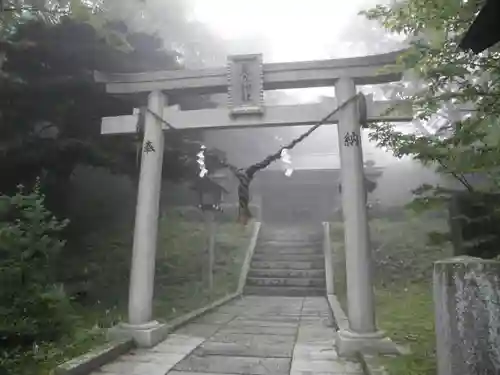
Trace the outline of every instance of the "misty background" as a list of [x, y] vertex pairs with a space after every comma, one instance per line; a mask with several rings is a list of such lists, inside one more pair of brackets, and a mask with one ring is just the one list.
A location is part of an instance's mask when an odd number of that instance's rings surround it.
[[[240, 0], [148, 0], [144, 3], [127, 0], [127, 7], [120, 1], [109, 1], [109, 13], [120, 19], [124, 19], [131, 30], [156, 34], [162, 38], [166, 49], [179, 51], [184, 65], [189, 69], [199, 69], [226, 66], [228, 55], [262, 53], [265, 63], [301, 61], [353, 57], [384, 53], [405, 48], [405, 41], [400, 36], [388, 34], [376, 23], [357, 13], [384, 2], [380, 0], [355, 0], [340, 3], [329, 0], [256, 0], [251, 2]], [[319, 219], [326, 219], [341, 205], [338, 191], [340, 165], [337, 128], [333, 125], [324, 125], [291, 152], [293, 175], [284, 177], [285, 164], [279, 160], [265, 171], [259, 172], [252, 188], [253, 203], [268, 206], [269, 211], [283, 210], [280, 215], [294, 219], [301, 212], [325, 208]], [[411, 200], [412, 190], [424, 183], [454, 184], [437, 175], [434, 171], [408, 158], [398, 159], [371, 142], [365, 129], [362, 139], [364, 159], [368, 177], [377, 182], [377, 188], [369, 196], [369, 201], [385, 207], [400, 207]], [[306, 131], [307, 127], [216, 130], [204, 132], [203, 137], [205, 144], [225, 151], [229, 162], [240, 167], [245, 167], [261, 160], [295, 137]], [[317, 102], [326, 97], [335, 97], [335, 88], [313, 88], [309, 89], [265, 91], [266, 105], [288, 105]], [[406, 90], [401, 82], [390, 84], [359, 87], [363, 92], [373, 94], [376, 101], [396, 98]], [[179, 185], [166, 182], [163, 189], [163, 205], [177, 204], [192, 205], [193, 195], [180, 199], [179, 191], [187, 192], [187, 185]], [[410, 123], [397, 125], [402, 131], [433, 131], [433, 123], [416, 125]], [[207, 98], [211, 105], [226, 106], [227, 95], [221, 94]], [[231, 192], [225, 200], [230, 203], [237, 202], [235, 178], [228, 185]], [[289, 206], [293, 203], [304, 207], [295, 209]], [[311, 185], [323, 192], [311, 192]], [[180, 128], [183, 124], [173, 124]]]

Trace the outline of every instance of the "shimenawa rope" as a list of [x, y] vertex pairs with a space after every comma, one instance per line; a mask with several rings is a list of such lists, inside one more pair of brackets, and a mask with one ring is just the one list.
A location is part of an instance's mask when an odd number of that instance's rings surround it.
[[[355, 100], [359, 100], [360, 122], [363, 124], [366, 120], [366, 99], [362, 93], [358, 93], [347, 100], [332, 111], [304, 133], [286, 145], [281, 147], [278, 151], [268, 156], [260, 162], [254, 164], [247, 168], [238, 168], [224, 161], [221, 162], [223, 166], [228, 168], [235, 176], [239, 182], [238, 190], [239, 206], [239, 221], [245, 225], [252, 216], [249, 206], [250, 194], [250, 185], [256, 172], [266, 168], [272, 163], [280, 159], [282, 154], [283, 150], [290, 150], [309, 136], [316, 130], [323, 125], [334, 115], [339, 111]], [[144, 119], [145, 111], [153, 115], [155, 119], [166, 125], [170, 130], [179, 130], [153, 111], [146, 107], [141, 107], [138, 125], [138, 132], [141, 133], [141, 119]]]

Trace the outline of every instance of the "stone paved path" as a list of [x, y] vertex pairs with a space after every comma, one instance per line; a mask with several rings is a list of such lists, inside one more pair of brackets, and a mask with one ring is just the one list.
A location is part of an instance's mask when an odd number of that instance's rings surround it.
[[246, 296], [219, 308], [171, 334], [166, 341], [151, 349], [138, 349], [114, 362], [103, 367], [92, 375], [215, 375], [219, 374], [234, 375], [278, 375], [282, 374], [301, 375], [359, 375], [363, 373], [359, 364], [339, 359], [334, 348], [335, 331], [331, 324], [327, 300], [323, 297], [274, 297]]

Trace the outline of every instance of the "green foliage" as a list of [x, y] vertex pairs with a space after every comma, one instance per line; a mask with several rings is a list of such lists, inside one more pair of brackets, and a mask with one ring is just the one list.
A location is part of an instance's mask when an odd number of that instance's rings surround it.
[[40, 186], [38, 182], [31, 192], [24, 193], [22, 186], [14, 196], [1, 196], [0, 241], [0, 301], [2, 319], [0, 323], [0, 346], [7, 354], [7, 361], [11, 359], [10, 354], [30, 349], [43, 342], [54, 342], [72, 330], [71, 308], [63, 287], [57, 284], [55, 277], [55, 266], [57, 258], [66, 243], [58, 238], [69, 222], [56, 219], [45, 207], [44, 197], [40, 190]]
[[[62, 18], [57, 24], [51, 25], [38, 21], [30, 21], [18, 26], [9, 39], [14, 43], [26, 43], [26, 48], [5, 48], [7, 58], [0, 81], [0, 171], [3, 177], [0, 183], [0, 192], [12, 193], [18, 183], [31, 184], [36, 176], [44, 176], [48, 205], [55, 213], [67, 216], [64, 207], [67, 197], [69, 180], [77, 165], [99, 166], [135, 178], [138, 171], [141, 141], [140, 134], [135, 137], [101, 137], [100, 132], [101, 117], [125, 114], [144, 104], [144, 97], [117, 98], [106, 94], [101, 86], [93, 82], [93, 70], [127, 73], [152, 70], [179, 69], [178, 53], [162, 49], [162, 39], [142, 33], [129, 33], [126, 26], [119, 22], [107, 24], [105, 28], [127, 34], [127, 43], [133, 47], [133, 52], [126, 52], [108, 45], [88, 23], [80, 23], [68, 18]], [[178, 179], [196, 175], [193, 171], [197, 168], [195, 157], [199, 146], [197, 142], [191, 142], [178, 134], [172, 134], [166, 139], [163, 174], [165, 179]], [[171, 103], [196, 108], [208, 105], [204, 97], [197, 100], [183, 100], [171, 97]], [[196, 141], [197, 134], [189, 136]]]
[[[493, 50], [477, 55], [459, 50], [458, 44], [482, 5], [482, 1], [436, 0], [406, 0], [390, 6], [381, 5], [361, 13], [370, 19], [379, 21], [388, 31], [406, 35], [410, 48], [398, 59], [397, 68], [406, 72], [412, 81], [410, 87], [402, 97], [412, 102], [417, 121], [425, 122], [438, 128], [435, 134], [426, 131], [414, 134], [406, 134], [395, 130], [392, 124], [373, 124], [371, 137], [380, 146], [391, 150], [397, 158], [409, 156], [427, 166], [435, 167], [438, 172], [457, 181], [469, 192], [498, 192], [500, 178], [500, 99], [500, 52]], [[453, 196], [454, 191], [443, 187], [426, 185], [415, 191], [416, 199], [410, 207], [421, 210], [441, 208]], [[486, 181], [480, 186], [472, 182], [471, 177], [480, 175]]]
[[[0, 182], [0, 193], [12, 194], [19, 183], [30, 185], [36, 176], [43, 176], [48, 207], [58, 215], [69, 217], [66, 207], [69, 199], [70, 179], [77, 165], [87, 165], [107, 168], [110, 172], [128, 175], [133, 179], [137, 178], [140, 163], [142, 134], [131, 137], [103, 137], [100, 133], [101, 117], [128, 114], [145, 103], [144, 95], [132, 95], [126, 98], [107, 95], [102, 86], [93, 81], [94, 70], [127, 73], [160, 70], [182, 69], [179, 51], [165, 49], [163, 40], [155, 35], [131, 31], [125, 23], [111, 14], [108, 2], [120, 7], [122, 2], [108, 1], [97, 7], [101, 2], [73, 0], [51, 3], [54, 7], [45, 10], [58, 16], [51, 22], [28, 15], [34, 11], [24, 10], [23, 15], [0, 39], [0, 53], [6, 55], [0, 73], [0, 173], [3, 177]], [[200, 134], [173, 134], [166, 138], [163, 173], [164, 179], [184, 179], [196, 175], [197, 165], [195, 159], [199, 146]], [[196, 109], [213, 105], [204, 97], [194, 98], [170, 97], [169, 104], [180, 104], [183, 108]], [[176, 23], [188, 22], [179, 18]], [[110, 38], [122, 41], [111, 42]]]
[[[181, 69], [180, 55], [176, 50], [164, 48], [164, 43], [158, 36], [132, 31], [118, 18], [110, 20], [104, 10], [95, 8], [92, 1], [61, 1], [60, 8], [14, 10], [0, 14], [0, 54], [6, 57], [0, 64], [0, 191], [4, 195], [0, 203], [0, 274], [0, 283], [11, 287], [0, 290], [0, 309], [7, 318], [0, 323], [0, 353], [7, 353], [0, 361], [0, 373], [4, 367], [9, 373], [38, 374], [67, 358], [81, 354], [103, 339], [102, 329], [120, 321], [126, 300], [131, 254], [130, 227], [117, 229], [116, 217], [123, 211], [114, 212], [106, 217], [101, 213], [113, 210], [107, 201], [98, 210], [88, 207], [84, 214], [82, 208], [73, 209], [79, 197], [75, 194], [74, 173], [78, 166], [104, 167], [108, 171], [134, 178], [137, 174], [140, 161], [141, 133], [134, 137], [101, 137], [100, 132], [101, 117], [128, 114], [145, 103], [145, 95], [133, 95], [127, 98], [109, 96], [93, 79], [94, 70], [128, 73], [145, 71]], [[199, 148], [199, 134], [180, 135], [172, 133], [166, 140], [163, 171], [165, 179], [180, 179], [195, 175], [195, 156]], [[180, 104], [182, 108], [196, 109], [212, 105], [205, 97], [195, 98], [169, 97], [169, 104]], [[26, 194], [17, 190], [17, 184], [31, 186], [38, 175], [43, 177], [43, 189], [38, 185], [34, 192]], [[132, 201], [135, 197], [134, 185], [125, 180], [127, 186], [132, 185], [124, 199]], [[49, 211], [60, 217], [71, 217], [71, 223], [54, 221]], [[220, 156], [211, 154], [206, 156], [209, 165]], [[45, 218], [44, 224], [35, 225], [37, 219]], [[186, 22], [176, 14], [178, 24]], [[65, 246], [61, 238], [67, 238], [69, 245]], [[65, 294], [71, 296], [71, 304]]]
[[451, 201], [450, 210], [452, 214], [451, 227], [451, 232], [453, 241], [457, 255], [470, 255], [488, 259], [493, 258], [499, 253], [500, 238], [498, 235], [498, 227], [500, 224], [499, 207], [500, 196], [497, 194], [470, 193], [466, 194], [456, 194]]
[[472, 188], [467, 182], [465, 175], [476, 172], [487, 172], [492, 182], [496, 182], [496, 171], [499, 165], [500, 137], [497, 127], [500, 104], [497, 99], [500, 95], [500, 53], [493, 51], [479, 55], [461, 51], [457, 48], [460, 40], [480, 6], [480, 1], [447, 1], [409, 0], [391, 7], [379, 6], [364, 13], [368, 18], [380, 21], [390, 32], [403, 32], [410, 39], [410, 49], [399, 58], [399, 67], [410, 73], [421, 85], [414, 93], [406, 95], [406, 99], [412, 100], [417, 118], [427, 121], [441, 108], [450, 106], [463, 113], [468, 109], [473, 110], [469, 117], [449, 121], [439, 130], [448, 131], [445, 137], [396, 133], [390, 124], [378, 124], [374, 126], [373, 138], [382, 146], [390, 148], [398, 158], [408, 154], [425, 164], [439, 164], [439, 171], [452, 175], [468, 188]]

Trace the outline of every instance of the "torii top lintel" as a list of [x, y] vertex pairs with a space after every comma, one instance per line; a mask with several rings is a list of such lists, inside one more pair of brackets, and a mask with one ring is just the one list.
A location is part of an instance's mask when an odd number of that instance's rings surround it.
[[[286, 63], [275, 63], [263, 64], [263, 85], [266, 90], [333, 86], [340, 77], [350, 77], [358, 85], [387, 83], [400, 80], [403, 73], [382, 71], [383, 68], [396, 63], [396, 58], [405, 51], [401, 50], [384, 54], [350, 58]], [[160, 90], [166, 92], [178, 92], [200, 94], [208, 94], [225, 93], [228, 89], [227, 68], [214, 68], [212, 69], [190, 70], [175, 70], [127, 74], [95, 72], [94, 77], [97, 83], [105, 83], [107, 92], [117, 94], [130, 94]]]

